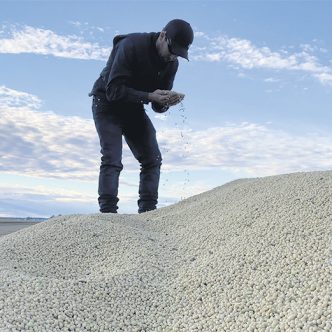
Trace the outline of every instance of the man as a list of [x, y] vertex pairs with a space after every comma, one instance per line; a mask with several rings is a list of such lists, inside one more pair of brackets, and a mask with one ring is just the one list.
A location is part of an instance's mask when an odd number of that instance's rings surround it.
[[138, 212], [140, 213], [156, 209], [158, 198], [158, 191], [161, 163], [162, 159], [156, 138], [156, 132], [151, 121], [145, 112], [144, 105], [150, 102], [153, 110], [159, 113], [167, 111], [169, 107], [177, 104], [183, 99], [184, 95], [171, 91], [178, 66], [178, 56], [188, 59], [188, 50], [193, 41], [193, 31], [189, 23], [179, 19], [175, 19], [169, 22], [161, 32], [141, 33], [134, 33], [116, 36], [113, 41], [113, 48], [106, 65], [95, 83], [89, 96], [93, 96], [92, 111], [97, 132], [99, 136], [102, 156], [99, 176], [98, 199], [101, 213], [117, 213], [119, 176], [122, 169], [122, 134], [129, 147], [141, 166], [139, 189]]

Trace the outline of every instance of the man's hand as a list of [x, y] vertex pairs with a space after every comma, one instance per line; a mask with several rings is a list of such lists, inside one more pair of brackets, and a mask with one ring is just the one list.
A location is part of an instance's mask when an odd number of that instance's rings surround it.
[[149, 100], [158, 104], [159, 104], [163, 106], [167, 106], [166, 105], [169, 99], [168, 95], [168, 91], [166, 90], [160, 90], [158, 89], [148, 95], [149, 96]]
[[185, 95], [174, 91], [166, 90], [156, 90], [152, 93], [149, 93], [149, 100], [157, 103], [163, 106], [173, 106], [177, 104], [182, 101]]
[[174, 91], [168, 91], [169, 101], [167, 106], [173, 106], [179, 103], [183, 100], [185, 95], [180, 93], [178, 93]]

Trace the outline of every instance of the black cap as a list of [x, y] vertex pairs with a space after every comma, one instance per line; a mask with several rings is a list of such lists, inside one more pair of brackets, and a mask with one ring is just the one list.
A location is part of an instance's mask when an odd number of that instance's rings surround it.
[[171, 41], [171, 48], [173, 53], [188, 60], [188, 53], [189, 47], [192, 43], [194, 38], [194, 34], [192, 29], [189, 23], [183, 20], [179, 19], [174, 19], [167, 24], [163, 30], [166, 31], [166, 35]]

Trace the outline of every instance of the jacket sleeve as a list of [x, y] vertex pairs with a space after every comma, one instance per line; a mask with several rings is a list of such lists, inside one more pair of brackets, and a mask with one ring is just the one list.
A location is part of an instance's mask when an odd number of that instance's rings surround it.
[[142, 103], [147, 104], [149, 103], [148, 96], [148, 92], [138, 90], [128, 87], [128, 83], [131, 79], [133, 74], [134, 58], [134, 50], [129, 40], [124, 39], [116, 45], [117, 48], [112, 66], [108, 79], [106, 87], [106, 96], [109, 101], [118, 101], [125, 102]]
[[[173, 84], [177, 70], [178, 70], [178, 61], [177, 61], [173, 63], [175, 64], [174, 65], [168, 74], [160, 87], [160, 89], [165, 90], [171, 90], [173, 86]], [[158, 113], [162, 113], [166, 112], [169, 108], [170, 107], [160, 105], [160, 104], [153, 102], [152, 101], [151, 106], [154, 111]]]

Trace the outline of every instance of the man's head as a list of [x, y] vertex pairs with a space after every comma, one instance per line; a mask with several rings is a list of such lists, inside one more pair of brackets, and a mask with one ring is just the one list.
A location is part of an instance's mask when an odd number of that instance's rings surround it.
[[183, 20], [179, 19], [174, 19], [167, 23], [160, 35], [157, 41], [157, 46], [160, 56], [167, 61], [174, 61], [179, 56], [184, 58], [188, 60], [188, 52], [189, 48], [193, 41], [194, 37], [193, 31], [189, 23]]

